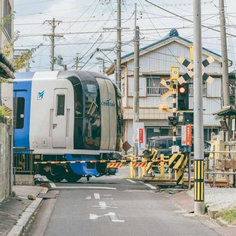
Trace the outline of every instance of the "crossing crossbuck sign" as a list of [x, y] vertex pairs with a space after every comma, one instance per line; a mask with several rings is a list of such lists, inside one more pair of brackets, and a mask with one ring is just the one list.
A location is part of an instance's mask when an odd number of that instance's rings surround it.
[[161, 85], [165, 86], [168, 90], [167, 92], [161, 95], [161, 99], [164, 100], [173, 94], [173, 82], [177, 81], [179, 77], [179, 67], [171, 67], [171, 71], [170, 76], [171, 76], [171, 80], [168, 80], [162, 79], [160, 83], [161, 83]]
[[[188, 69], [188, 72], [178, 78], [179, 85], [180, 84], [186, 83], [189, 79], [193, 78], [193, 63], [183, 57], [179, 57], [177, 61]], [[209, 57], [202, 61], [202, 65], [203, 69], [207, 67], [209, 65], [214, 62], [214, 58], [210, 56]], [[211, 83], [215, 80], [211, 77], [211, 76], [204, 72], [202, 74], [203, 81], [205, 81], [210, 84]]]

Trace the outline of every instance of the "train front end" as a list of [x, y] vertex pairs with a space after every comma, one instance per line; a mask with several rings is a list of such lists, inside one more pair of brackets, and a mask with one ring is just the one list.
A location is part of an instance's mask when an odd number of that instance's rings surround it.
[[72, 180], [74, 175], [87, 177], [94, 176], [108, 175], [115, 174], [117, 170], [116, 168], [107, 168], [107, 163], [111, 160], [121, 160], [122, 129], [123, 127], [121, 98], [118, 88], [109, 79], [99, 74], [91, 72], [77, 72], [70, 75], [62, 71], [59, 77], [68, 79], [73, 84], [74, 98], [74, 125], [73, 144], [74, 152], [65, 154], [65, 158], [69, 165], [68, 173], [72, 173]]

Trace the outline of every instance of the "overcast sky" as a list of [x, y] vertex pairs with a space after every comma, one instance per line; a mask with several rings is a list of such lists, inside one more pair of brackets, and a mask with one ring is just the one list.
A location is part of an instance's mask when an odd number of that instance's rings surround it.
[[[49, 57], [50, 49], [50, 42], [49, 38], [42, 35], [50, 33], [50, 26], [44, 21], [53, 19], [62, 21], [56, 28], [56, 33], [64, 34], [64, 37], [56, 39], [56, 44], [55, 55], [62, 55], [64, 59], [64, 63], [68, 65], [69, 69], [75, 64], [74, 59], [77, 53], [81, 58], [79, 66], [86, 70], [93, 70], [97, 71], [101, 70], [101, 63], [96, 58], [101, 57], [107, 60], [106, 66], [108, 67], [115, 57], [116, 32], [104, 28], [112, 28], [116, 26], [116, 0], [15, 0], [15, 32], [19, 31], [19, 38], [15, 45], [16, 49], [31, 48], [43, 44], [35, 53], [31, 65], [31, 71], [44, 70], [49, 70], [50, 66], [50, 61]], [[193, 41], [193, 32], [192, 23], [172, 15], [156, 7], [151, 5], [144, 0], [123, 0], [122, 7], [122, 27], [126, 28], [122, 34], [122, 56], [133, 51], [133, 45], [132, 41], [133, 37], [134, 19], [134, 3], [137, 2], [137, 15], [138, 19], [137, 23], [140, 27], [141, 33], [141, 46], [146, 46], [166, 36], [169, 32], [171, 28], [177, 28], [180, 36]], [[234, 64], [229, 71], [236, 69], [236, 1], [234, 0], [225, 0], [226, 8], [226, 12], [227, 32], [235, 36], [228, 36], [228, 47], [229, 57]], [[192, 20], [192, 0], [149, 0], [152, 2], [168, 10]], [[218, 0], [202, 0], [202, 24], [219, 29]], [[220, 33], [202, 27], [203, 46], [217, 53], [221, 54], [220, 41]], [[98, 52], [89, 60], [90, 56], [95, 52], [96, 48], [105, 49], [112, 49], [112, 51], [104, 51], [104, 55]]]

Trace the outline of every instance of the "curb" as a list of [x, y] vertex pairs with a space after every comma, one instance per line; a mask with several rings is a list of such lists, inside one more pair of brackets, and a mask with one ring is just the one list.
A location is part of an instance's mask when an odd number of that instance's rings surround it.
[[[22, 214], [20, 218], [17, 221], [16, 225], [13, 226], [13, 227], [7, 235], [8, 236], [18, 236], [22, 235], [22, 234], [27, 227], [31, 220], [33, 216], [40, 206], [41, 202], [42, 202], [43, 198], [36, 198], [25, 210]], [[45, 188], [39, 193], [47, 193], [48, 189], [46, 188]]]

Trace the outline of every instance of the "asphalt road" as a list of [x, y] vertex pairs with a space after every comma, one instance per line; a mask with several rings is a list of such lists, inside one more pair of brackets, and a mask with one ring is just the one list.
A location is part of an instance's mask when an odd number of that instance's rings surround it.
[[[155, 191], [143, 183], [130, 181], [119, 176], [110, 177], [91, 178], [90, 182], [83, 180], [75, 184], [61, 183], [55, 185], [59, 192], [54, 209], [52, 206], [53, 202], [46, 203], [52, 208], [52, 214], [47, 213], [48, 222], [45, 228], [45, 236], [61, 235], [96, 236], [154, 236], [158, 235], [162, 236], [177, 235], [205, 235], [203, 236], [217, 235], [214, 231], [193, 217], [189, 217], [183, 216], [173, 202], [168, 198], [168, 194]], [[42, 214], [37, 220], [38, 222], [34, 229], [41, 229], [41, 234], [43, 234], [43, 227], [39, 222], [46, 218]], [[33, 230], [29, 235], [38, 235], [37, 230]], [[49, 208], [45, 207], [44, 211]]]

